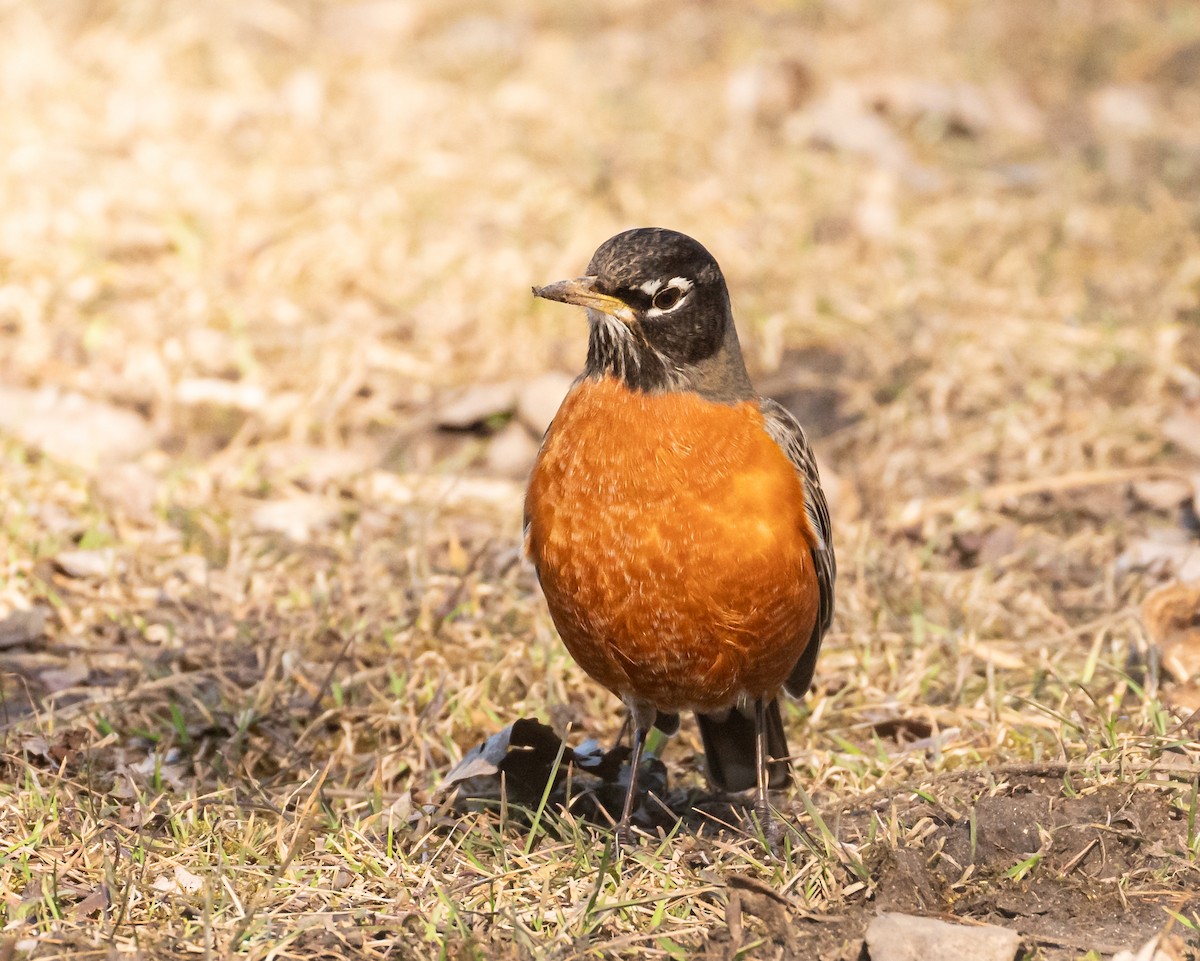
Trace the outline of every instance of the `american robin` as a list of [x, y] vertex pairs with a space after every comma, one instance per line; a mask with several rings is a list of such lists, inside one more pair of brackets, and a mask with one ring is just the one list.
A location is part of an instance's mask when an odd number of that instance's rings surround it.
[[821, 640], [832, 620], [836, 568], [828, 512], [813, 455], [798, 421], [777, 402], [757, 396], [744, 366], [723, 274], [713, 256], [696, 240], [670, 229], [642, 228], [622, 232], [599, 246], [584, 276], [533, 289], [537, 297], [586, 307], [590, 330], [586, 364], [547, 431], [531, 475], [525, 503], [526, 551], [534, 564], [554, 623], [569, 652], [589, 675], [624, 701], [634, 729], [630, 779], [617, 837], [627, 841], [644, 743], [652, 725], [673, 734], [681, 711], [696, 712], [711, 782], [729, 793], [757, 788], [756, 806], [765, 824], [770, 820], [766, 791], [789, 782], [788, 749], [777, 699], [782, 689], [800, 697], [809, 689]]

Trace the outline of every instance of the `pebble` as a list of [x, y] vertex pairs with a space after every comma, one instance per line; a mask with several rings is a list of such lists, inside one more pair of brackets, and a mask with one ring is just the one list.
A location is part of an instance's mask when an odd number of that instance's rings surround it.
[[961, 961], [968, 958], [972, 961], [1013, 961], [1021, 945], [1019, 933], [994, 925], [967, 925], [951, 923], [931, 918], [884, 912], [872, 920], [865, 933], [870, 961]]

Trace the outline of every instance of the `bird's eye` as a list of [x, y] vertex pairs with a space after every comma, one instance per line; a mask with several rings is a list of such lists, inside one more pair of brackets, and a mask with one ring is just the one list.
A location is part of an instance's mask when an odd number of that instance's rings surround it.
[[660, 289], [654, 296], [652, 302], [653, 307], [663, 311], [669, 310], [678, 304], [682, 296], [682, 291], [676, 286], [670, 286]]

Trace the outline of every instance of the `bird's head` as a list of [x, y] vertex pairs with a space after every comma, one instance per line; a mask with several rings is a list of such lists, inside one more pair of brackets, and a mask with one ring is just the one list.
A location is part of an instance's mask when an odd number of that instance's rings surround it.
[[615, 376], [634, 389], [643, 391], [692, 390], [717, 400], [736, 401], [752, 395], [737, 341], [726, 284], [717, 262], [701, 244], [682, 233], [662, 228], [637, 228], [615, 235], [597, 249], [584, 276], [533, 289], [537, 297], [587, 307], [591, 331], [585, 376]]

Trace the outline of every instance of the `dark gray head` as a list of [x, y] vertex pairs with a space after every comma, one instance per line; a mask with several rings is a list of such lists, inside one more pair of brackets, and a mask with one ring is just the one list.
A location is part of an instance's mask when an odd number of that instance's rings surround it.
[[662, 228], [638, 228], [618, 234], [601, 245], [590, 262], [586, 276], [533, 289], [535, 296], [587, 307], [591, 330], [585, 376], [620, 378], [632, 389], [649, 392], [688, 389], [714, 400], [730, 403], [753, 396], [736, 336], [726, 284], [717, 262], [701, 244], [682, 233]]

